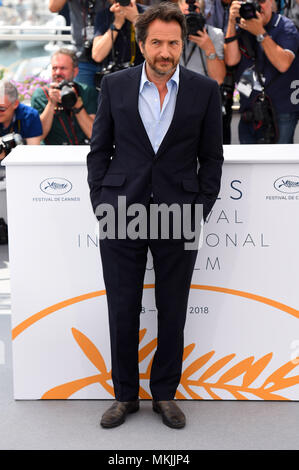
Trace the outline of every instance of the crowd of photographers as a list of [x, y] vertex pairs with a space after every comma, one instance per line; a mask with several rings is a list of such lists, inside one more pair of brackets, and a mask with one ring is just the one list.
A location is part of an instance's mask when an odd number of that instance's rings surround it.
[[[299, 0], [173, 0], [186, 16], [188, 31], [181, 60], [183, 66], [210, 77], [218, 82], [222, 98], [223, 122], [223, 144], [230, 144], [233, 95], [238, 91], [240, 98], [239, 140], [241, 144], [268, 143], [293, 143], [295, 131], [299, 118]], [[14, 146], [22, 142], [33, 145], [43, 143], [51, 145], [87, 145], [91, 136], [93, 121], [95, 117], [102, 76], [106, 74], [142, 63], [143, 57], [136, 42], [134, 24], [138, 16], [152, 3], [156, 3], [160, 0], [113, 0], [49, 0], [49, 11], [59, 12], [68, 7], [70, 18], [74, 49], [63, 48], [55, 52], [51, 58], [52, 72], [52, 82], [50, 86], [38, 89], [34, 92], [30, 107], [18, 102], [17, 89], [10, 83], [4, 83], [0, 95], [0, 159], [5, 157]]]

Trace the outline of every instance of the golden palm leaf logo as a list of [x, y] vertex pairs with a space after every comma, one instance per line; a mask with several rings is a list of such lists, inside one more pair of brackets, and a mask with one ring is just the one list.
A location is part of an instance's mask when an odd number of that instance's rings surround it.
[[[252, 395], [257, 399], [270, 400], [289, 400], [277, 392], [299, 384], [299, 376], [285, 377], [298, 365], [296, 361], [290, 361], [279, 368], [268, 377], [261, 386], [257, 387], [253, 385], [256, 380], [268, 365], [273, 357], [273, 353], [269, 353], [256, 361], [253, 356], [244, 359], [233, 365], [221, 375], [217, 380], [213, 380], [213, 376], [235, 359], [236, 355], [232, 354], [225, 356], [210, 364], [208, 368], [196, 378], [191, 378], [196, 374], [214, 357], [215, 351], [211, 351], [197, 358], [183, 371], [180, 384], [186, 394], [177, 390], [176, 399], [202, 399], [197, 390], [201, 388], [205, 390], [212, 399], [221, 400], [221, 392], [228, 392], [238, 400], [247, 400], [245, 393]], [[93, 383], [98, 383], [114, 397], [113, 387], [108, 382], [111, 378], [111, 371], [107, 370], [104, 359], [94, 344], [81, 332], [72, 327], [72, 334], [83, 352], [97, 369], [99, 373], [95, 375], [63, 384], [53, 388], [45, 393], [41, 398], [46, 399], [66, 399], [76, 392]], [[152, 358], [145, 372], [140, 373], [140, 380], [149, 380], [154, 351], [158, 340], [153, 339], [139, 350], [139, 363], [152, 354]], [[183, 362], [193, 351], [196, 344], [192, 343], [184, 348]], [[151, 396], [140, 386], [139, 395], [141, 399], [151, 399]], [[140, 344], [146, 333], [146, 328], [140, 331]], [[238, 385], [229, 383], [238, 378], [240, 379]]]
[[[176, 394], [176, 399], [202, 399], [201, 390], [212, 399], [220, 400], [229, 393], [231, 397], [240, 400], [249, 400], [248, 395], [254, 399], [271, 400], [289, 400], [283, 394], [286, 389], [299, 385], [299, 375], [289, 376], [299, 364], [298, 359], [290, 361], [282, 365], [265, 379], [261, 385], [255, 385], [259, 380], [275, 355], [271, 352], [257, 359], [253, 356], [237, 361], [236, 354], [233, 353], [213, 361], [216, 352], [212, 350], [193, 360], [189, 366], [183, 367], [180, 385], [180, 390]], [[114, 397], [113, 388], [111, 384], [111, 371], [108, 372], [103, 356], [90, 339], [76, 328], [72, 328], [72, 333], [75, 341], [85, 355], [97, 370], [97, 374], [56, 386], [43, 394], [42, 399], [66, 399], [89, 385], [97, 383]], [[52, 313], [79, 302], [106, 294], [105, 290], [102, 290], [72, 298], [51, 306], [33, 315], [15, 327], [12, 332], [13, 340], [33, 324]], [[271, 306], [299, 319], [299, 311], [282, 303], [251, 293], [214, 286], [191, 285], [191, 288], [224, 293], [250, 299]], [[149, 380], [154, 351], [157, 343], [157, 339], [153, 339], [139, 349], [139, 361], [141, 367], [146, 358], [151, 358], [145, 372], [140, 372], [140, 380]], [[184, 347], [183, 362], [194, 353], [195, 342]], [[140, 386], [139, 397], [147, 400], [151, 398], [147, 391]], [[146, 334], [146, 329], [142, 329], [139, 336], [139, 344], [141, 344]], [[154, 284], [147, 284], [144, 288], [153, 288]]]

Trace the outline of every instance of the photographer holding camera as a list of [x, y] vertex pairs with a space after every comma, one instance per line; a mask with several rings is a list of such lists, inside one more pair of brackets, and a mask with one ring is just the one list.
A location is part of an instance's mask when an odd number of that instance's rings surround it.
[[181, 64], [187, 68], [196, 72], [210, 77], [217, 81], [220, 86], [224, 79], [226, 71], [224, 62], [223, 45], [224, 42], [223, 33], [220, 29], [207, 24], [204, 17], [201, 12], [202, 8], [197, 0], [179, 0], [178, 4], [181, 10], [186, 16], [188, 32], [188, 38], [185, 42], [184, 48], [181, 60]]
[[0, 93], [0, 161], [10, 152], [10, 150], [18, 144], [26, 143], [29, 145], [39, 145], [42, 137], [42, 125], [37, 111], [29, 106], [19, 102], [17, 89], [10, 81], [3, 81], [0, 85], [1, 86]]
[[78, 70], [77, 82], [88, 84], [86, 85], [94, 86], [95, 75], [97, 68], [97, 64], [92, 60], [91, 55], [92, 42], [94, 34], [94, 21], [97, 12], [103, 9], [104, 0], [49, 0], [49, 9], [51, 12], [58, 13], [67, 4], [69, 8], [71, 27], [71, 33], [77, 51], [79, 72]]
[[145, 10], [144, 6], [136, 4], [135, 0], [120, 0], [117, 2], [114, 0], [109, 0], [112, 5], [99, 12], [96, 17], [95, 22], [95, 35], [92, 48], [92, 57], [96, 62], [100, 63], [100, 71], [96, 80], [97, 87], [100, 87], [100, 82], [103, 74], [108, 73], [142, 63], [144, 59], [135, 38], [135, 30], [134, 26], [139, 14]]
[[292, 21], [285, 17], [272, 11], [272, 0], [248, 0], [244, 2], [233, 1], [230, 10], [229, 22], [225, 42], [225, 60], [228, 65], [238, 65], [236, 73], [237, 88], [240, 92], [240, 108], [239, 137], [240, 143], [246, 144], [265, 143], [293, 143], [294, 133], [299, 116], [299, 108], [297, 100], [292, 99], [292, 83], [297, 78], [299, 66], [299, 58], [298, 54], [299, 40], [298, 33]]
[[31, 104], [39, 113], [43, 128], [43, 138], [45, 143], [49, 145], [83, 145], [88, 143], [92, 132], [92, 127], [96, 112], [97, 106], [97, 93], [94, 87], [93, 87], [73, 81], [78, 73], [78, 67], [77, 58], [74, 52], [65, 48], [61, 48], [52, 55], [51, 63], [52, 67], [52, 82], [49, 88], [42, 88], [36, 89], [32, 96]]

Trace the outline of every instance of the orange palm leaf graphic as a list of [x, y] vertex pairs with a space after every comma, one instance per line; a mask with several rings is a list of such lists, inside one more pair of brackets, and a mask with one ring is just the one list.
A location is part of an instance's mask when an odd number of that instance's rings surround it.
[[[257, 360], [252, 356], [242, 360], [221, 373], [224, 368], [235, 359], [236, 355], [232, 354], [222, 357], [212, 364], [196, 379], [191, 379], [214, 357], [215, 351], [210, 351], [197, 358], [188, 366], [183, 371], [180, 384], [186, 394], [179, 390], [176, 394], [176, 399], [203, 399], [198, 393], [199, 388], [205, 390], [212, 399], [221, 400], [224, 392], [234, 398], [238, 400], [248, 400], [246, 394], [253, 395], [255, 399], [272, 400], [289, 400], [282, 395], [276, 393], [299, 384], [299, 375], [285, 377], [298, 366], [298, 361], [289, 361], [270, 374], [261, 386], [253, 387], [254, 383], [270, 363], [274, 353], [269, 353]], [[84, 354], [100, 373], [95, 375], [66, 383], [55, 387], [45, 393], [41, 398], [46, 399], [67, 399], [76, 392], [91, 384], [97, 383], [105, 389], [110, 395], [114, 396], [113, 388], [108, 382], [111, 378], [111, 371], [107, 370], [103, 357], [91, 340], [78, 330], [73, 327], [72, 331], [74, 338]], [[139, 363], [141, 363], [153, 353], [158, 341], [154, 339], [139, 350]], [[149, 380], [153, 356], [152, 356], [145, 372], [140, 373], [140, 380]], [[190, 356], [196, 345], [193, 343], [186, 346], [184, 350], [183, 360]], [[151, 398], [147, 391], [140, 387], [139, 397], [147, 400]], [[139, 335], [139, 343], [145, 337], [146, 329], [142, 329]], [[217, 374], [221, 374], [217, 381], [212, 378]], [[230, 383], [234, 381], [239, 383]]]
[[80, 347], [87, 357], [101, 373], [106, 379], [112, 378], [111, 377], [107, 370], [104, 359], [94, 344], [82, 333], [78, 330], [72, 327], [72, 332], [75, 339]]

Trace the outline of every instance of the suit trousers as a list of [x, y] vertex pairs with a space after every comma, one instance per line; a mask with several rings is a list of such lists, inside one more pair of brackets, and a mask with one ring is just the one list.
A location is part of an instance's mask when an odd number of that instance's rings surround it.
[[151, 370], [150, 383], [151, 394], [154, 400], [170, 400], [174, 398], [181, 376], [184, 345], [184, 330], [189, 293], [192, 276], [197, 255], [197, 250], [185, 250], [185, 239], [141, 239], [133, 240], [127, 239], [105, 239], [100, 241], [102, 264], [108, 304], [112, 369], [112, 379], [114, 387], [115, 398], [120, 401], [133, 401], [137, 399], [139, 394], [139, 377], [138, 358], [140, 315], [142, 307], [143, 284], [147, 260], [148, 248], [152, 253], [155, 276], [155, 297], [157, 312], [157, 348], [155, 352]]

